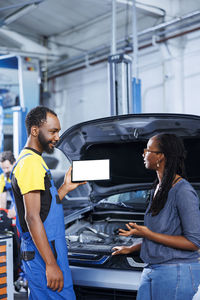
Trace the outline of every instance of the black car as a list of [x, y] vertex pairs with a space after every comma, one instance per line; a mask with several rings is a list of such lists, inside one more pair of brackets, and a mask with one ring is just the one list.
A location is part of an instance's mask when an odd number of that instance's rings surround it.
[[142, 154], [149, 138], [161, 132], [174, 133], [182, 137], [187, 151], [186, 167], [188, 179], [200, 195], [200, 116], [176, 114], [138, 114], [134, 115], [126, 115], [104, 118], [90, 121], [75, 125], [64, 132], [57, 146], [67, 157], [69, 161], [76, 160], [110, 159], [111, 180], [102, 181], [94, 181], [80, 187], [65, 198], [63, 203], [65, 212], [66, 238], [68, 246], [68, 255], [75, 287], [78, 299], [134, 299], [139, 285], [141, 273], [144, 265], [137, 252], [130, 255], [111, 256], [112, 248], [117, 245], [130, 245], [134, 243], [139, 243], [141, 239], [137, 237], [126, 237], [118, 235], [118, 228], [125, 228], [125, 224], [131, 221], [142, 224], [152, 185], [155, 179], [155, 172], [145, 169]]

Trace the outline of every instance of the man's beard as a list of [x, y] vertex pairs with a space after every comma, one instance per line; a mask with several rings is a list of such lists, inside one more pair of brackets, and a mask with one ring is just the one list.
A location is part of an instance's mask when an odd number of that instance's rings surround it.
[[44, 151], [49, 154], [52, 154], [54, 151], [54, 147], [50, 148], [49, 145], [49, 144], [53, 142], [51, 141], [47, 141], [44, 136], [41, 132], [39, 132], [38, 139], [42, 147], [43, 147], [43, 151]]

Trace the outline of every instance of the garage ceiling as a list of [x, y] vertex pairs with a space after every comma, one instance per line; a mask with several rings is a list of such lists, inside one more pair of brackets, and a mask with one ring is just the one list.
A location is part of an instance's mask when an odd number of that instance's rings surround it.
[[[112, 31], [111, 20], [112, 22], [112, 0], [18, 0], [0, 0], [0, 54], [6, 54], [13, 53], [24, 55], [37, 56], [43, 61], [48, 61], [52, 66], [56, 62], [64, 59], [70, 61], [84, 55], [86, 57], [92, 53], [97, 55], [97, 51], [109, 49], [111, 45]], [[140, 33], [151, 27], [155, 26], [168, 20], [173, 19], [172, 8], [172, 0], [159, 1], [157, 0], [142, 0], [136, 3], [138, 31]], [[133, 0], [116, 0], [117, 4], [117, 41], [124, 41], [121, 47], [128, 48], [133, 43], [130, 39], [132, 32], [132, 6], [128, 4]], [[190, 5], [183, 5], [184, 14], [196, 9], [200, 6], [199, 1], [190, 0]], [[187, 1], [174, 0], [173, 4], [183, 2], [187, 3]], [[148, 4], [153, 3], [153, 5]]]
[[[31, 1], [17, 0], [0, 0], [0, 53], [13, 50], [17, 51], [32, 51], [32, 43], [28, 44], [29, 40], [53, 50], [56, 55], [64, 55], [69, 57], [89, 50], [94, 47], [110, 44], [111, 34], [112, 0], [44, 0]], [[152, 26], [162, 21], [163, 12], [159, 9], [155, 9], [139, 5], [142, 7], [137, 9], [139, 30]], [[119, 38], [131, 31], [130, 25], [131, 17], [131, 6], [121, 3], [117, 3], [117, 25], [121, 31]], [[81, 33], [85, 31], [90, 33], [87, 37]], [[19, 35], [13, 34], [18, 33]]]
[[[62, 34], [66, 30], [68, 30], [78, 25], [88, 22], [91, 18], [95, 18], [106, 13], [110, 10], [110, 4], [108, 0], [105, 6], [104, 1], [94, 0], [82, 0], [84, 1], [76, 0], [61, 0], [25, 1], [7, 0], [5, 1], [1, 1], [0, 4], [1, 20], [8, 19], [9, 15], [16, 14], [17, 10], [24, 11], [23, 17], [19, 17], [16, 22], [9, 25], [9, 28], [13, 29], [19, 32], [29, 34], [36, 37], [41, 36], [50, 36]], [[29, 12], [24, 9], [29, 5]], [[5, 9], [2, 12], [1, 9]]]

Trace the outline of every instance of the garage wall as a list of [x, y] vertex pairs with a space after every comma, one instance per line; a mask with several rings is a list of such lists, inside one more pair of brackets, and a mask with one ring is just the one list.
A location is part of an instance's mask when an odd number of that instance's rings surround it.
[[[200, 30], [189, 35], [179, 38], [171, 40], [166, 44], [162, 44], [140, 51], [139, 62], [139, 75], [142, 81], [142, 112], [170, 112], [196, 114], [200, 115], [200, 101], [199, 97], [200, 91]], [[82, 70], [67, 74], [67, 75], [53, 79], [49, 83], [49, 89], [51, 93], [51, 97], [49, 101], [49, 106], [55, 109], [60, 117], [63, 130], [79, 122], [102, 117], [109, 116], [110, 112], [109, 96], [108, 91], [108, 78], [107, 63], [103, 63], [95, 66], [90, 66]]]
[[199, 84], [200, 80], [200, 31], [183, 37], [171, 41], [167, 45], [163, 44], [155, 47], [152, 49], [152, 53], [140, 53], [140, 76], [142, 80], [142, 104], [143, 112], [170, 112], [194, 114], [200, 115], [200, 98], [199, 100], [200, 86]]
[[71, 73], [62, 77], [58, 77], [51, 81], [49, 86], [51, 97], [49, 104], [52, 108], [55, 108], [60, 117], [62, 128], [65, 129], [77, 123], [93, 119], [102, 117], [109, 116], [110, 112], [110, 107], [108, 99], [108, 91], [107, 68], [107, 63], [94, 66], [89, 66], [85, 69]]

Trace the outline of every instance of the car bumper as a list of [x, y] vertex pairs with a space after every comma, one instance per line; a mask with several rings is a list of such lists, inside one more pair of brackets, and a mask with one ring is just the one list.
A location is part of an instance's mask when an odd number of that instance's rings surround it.
[[74, 266], [70, 266], [71, 272], [72, 272], [73, 284], [77, 286], [83, 286], [103, 288], [114, 289], [126, 290], [137, 291], [140, 283], [141, 275], [141, 271], [130, 271], [110, 269], [90, 268], [85, 267], [83, 268], [78, 267]]

